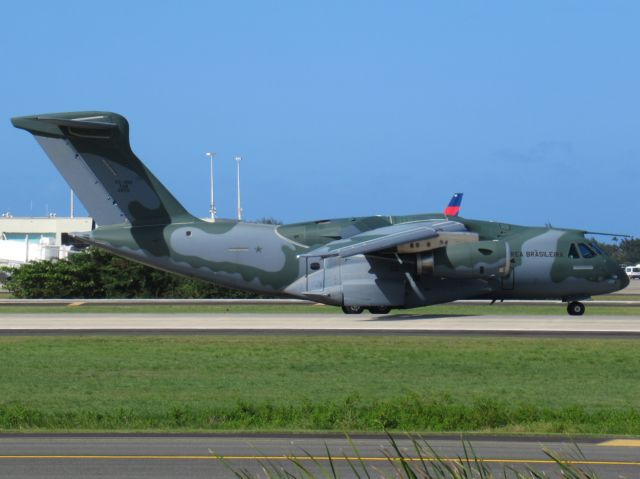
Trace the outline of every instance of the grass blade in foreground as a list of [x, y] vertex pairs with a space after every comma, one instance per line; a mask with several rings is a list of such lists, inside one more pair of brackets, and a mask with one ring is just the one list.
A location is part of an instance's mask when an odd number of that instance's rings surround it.
[[[561, 459], [559, 455], [553, 451], [543, 450], [557, 464], [557, 473], [550, 476], [529, 466], [525, 466], [525, 472], [517, 470], [511, 466], [507, 466], [498, 471], [493, 471], [482, 458], [478, 457], [469, 442], [462, 440], [464, 456], [453, 459], [442, 458], [425, 440], [408, 435], [412, 442], [417, 453], [415, 457], [406, 455], [390, 433], [388, 439], [393, 455], [383, 448], [382, 453], [386, 458], [388, 468], [392, 475], [369, 467], [351, 441], [354, 455], [362, 466], [363, 472], [367, 478], [434, 479], [548, 479], [552, 477], [562, 477], [568, 479], [598, 479], [597, 474], [588, 468], [584, 469], [573, 462], [587, 460], [577, 446], [577, 455], [575, 459]], [[335, 462], [338, 457], [332, 454], [326, 445], [326, 458], [314, 457], [309, 451], [303, 450], [304, 454], [318, 469], [317, 473], [302, 464], [302, 460], [293, 455], [287, 459], [302, 475], [298, 476], [287, 470], [286, 466], [278, 467], [270, 462], [268, 469], [261, 463], [264, 476], [268, 479], [301, 477], [309, 479], [323, 478], [332, 479], [339, 479], [343, 477], [363, 477], [356, 470], [348, 456], [338, 458], [349, 462], [350, 468], [348, 475], [341, 476]], [[239, 478], [260, 478], [260, 475], [251, 476], [246, 470], [236, 471], [229, 465], [230, 470]], [[320, 462], [326, 460], [329, 464], [329, 470]]]

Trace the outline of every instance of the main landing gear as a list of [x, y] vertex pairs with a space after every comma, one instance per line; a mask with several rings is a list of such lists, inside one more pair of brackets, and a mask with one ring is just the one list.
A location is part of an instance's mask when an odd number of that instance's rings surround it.
[[360, 306], [343, 306], [342, 309], [345, 314], [360, 314], [363, 312], [364, 308]]
[[568, 304], [567, 309], [568, 314], [574, 316], [579, 316], [583, 315], [585, 311], [585, 307], [583, 303], [577, 301], [573, 301]]
[[[391, 310], [391, 308], [386, 306], [371, 306], [367, 308], [371, 314], [388, 314]], [[345, 314], [361, 314], [365, 308], [361, 306], [343, 306], [342, 309]]]

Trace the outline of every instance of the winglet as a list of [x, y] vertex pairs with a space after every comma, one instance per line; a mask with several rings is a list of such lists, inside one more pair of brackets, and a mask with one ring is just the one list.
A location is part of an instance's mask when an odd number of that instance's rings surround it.
[[455, 193], [452, 197], [447, 207], [445, 208], [444, 213], [445, 216], [458, 216], [461, 206], [462, 199], [463, 197], [463, 193]]

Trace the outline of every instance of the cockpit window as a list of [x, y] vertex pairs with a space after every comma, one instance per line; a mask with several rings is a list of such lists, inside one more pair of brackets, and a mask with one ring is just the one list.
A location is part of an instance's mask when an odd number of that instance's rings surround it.
[[590, 247], [583, 243], [578, 244], [580, 252], [583, 258], [587, 259], [596, 256], [596, 254]]
[[576, 245], [572, 243], [570, 246], [569, 252], [568, 255], [569, 258], [575, 259], [579, 258], [579, 255], [576, 248]]
[[603, 255], [605, 254], [604, 252], [597, 244], [593, 243], [589, 243], [589, 245], [592, 249], [596, 251], [597, 254]]

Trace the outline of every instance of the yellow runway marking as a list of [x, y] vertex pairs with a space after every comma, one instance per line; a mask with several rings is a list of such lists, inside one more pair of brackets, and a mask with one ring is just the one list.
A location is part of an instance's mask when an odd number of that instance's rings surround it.
[[85, 304], [85, 302], [81, 301], [75, 301], [77, 302], [73, 302], [67, 305], [70, 307], [74, 307], [81, 306]]
[[[0, 455], [0, 459], [47, 459], [124, 460], [225, 460], [229, 461], [238, 460], [246, 461], [251, 460], [286, 461], [292, 460], [299, 461], [329, 461], [329, 456], [252, 456], [248, 455], [242, 456], [189, 455]], [[442, 458], [438, 459], [432, 458], [365, 457], [347, 456], [332, 456], [330, 460], [339, 461], [355, 461], [376, 462], [397, 461], [418, 462], [422, 461], [429, 462], [439, 461], [448, 462], [461, 462], [459, 458]], [[477, 462], [488, 463], [515, 464], [555, 464], [556, 461], [549, 459], [506, 459], [490, 458], [488, 459], [477, 459]], [[604, 461], [582, 460], [561, 461], [565, 464], [580, 465], [640, 466], [640, 461]]]
[[597, 444], [600, 446], [625, 447], [640, 447], [640, 439], [616, 439], [607, 441]]

